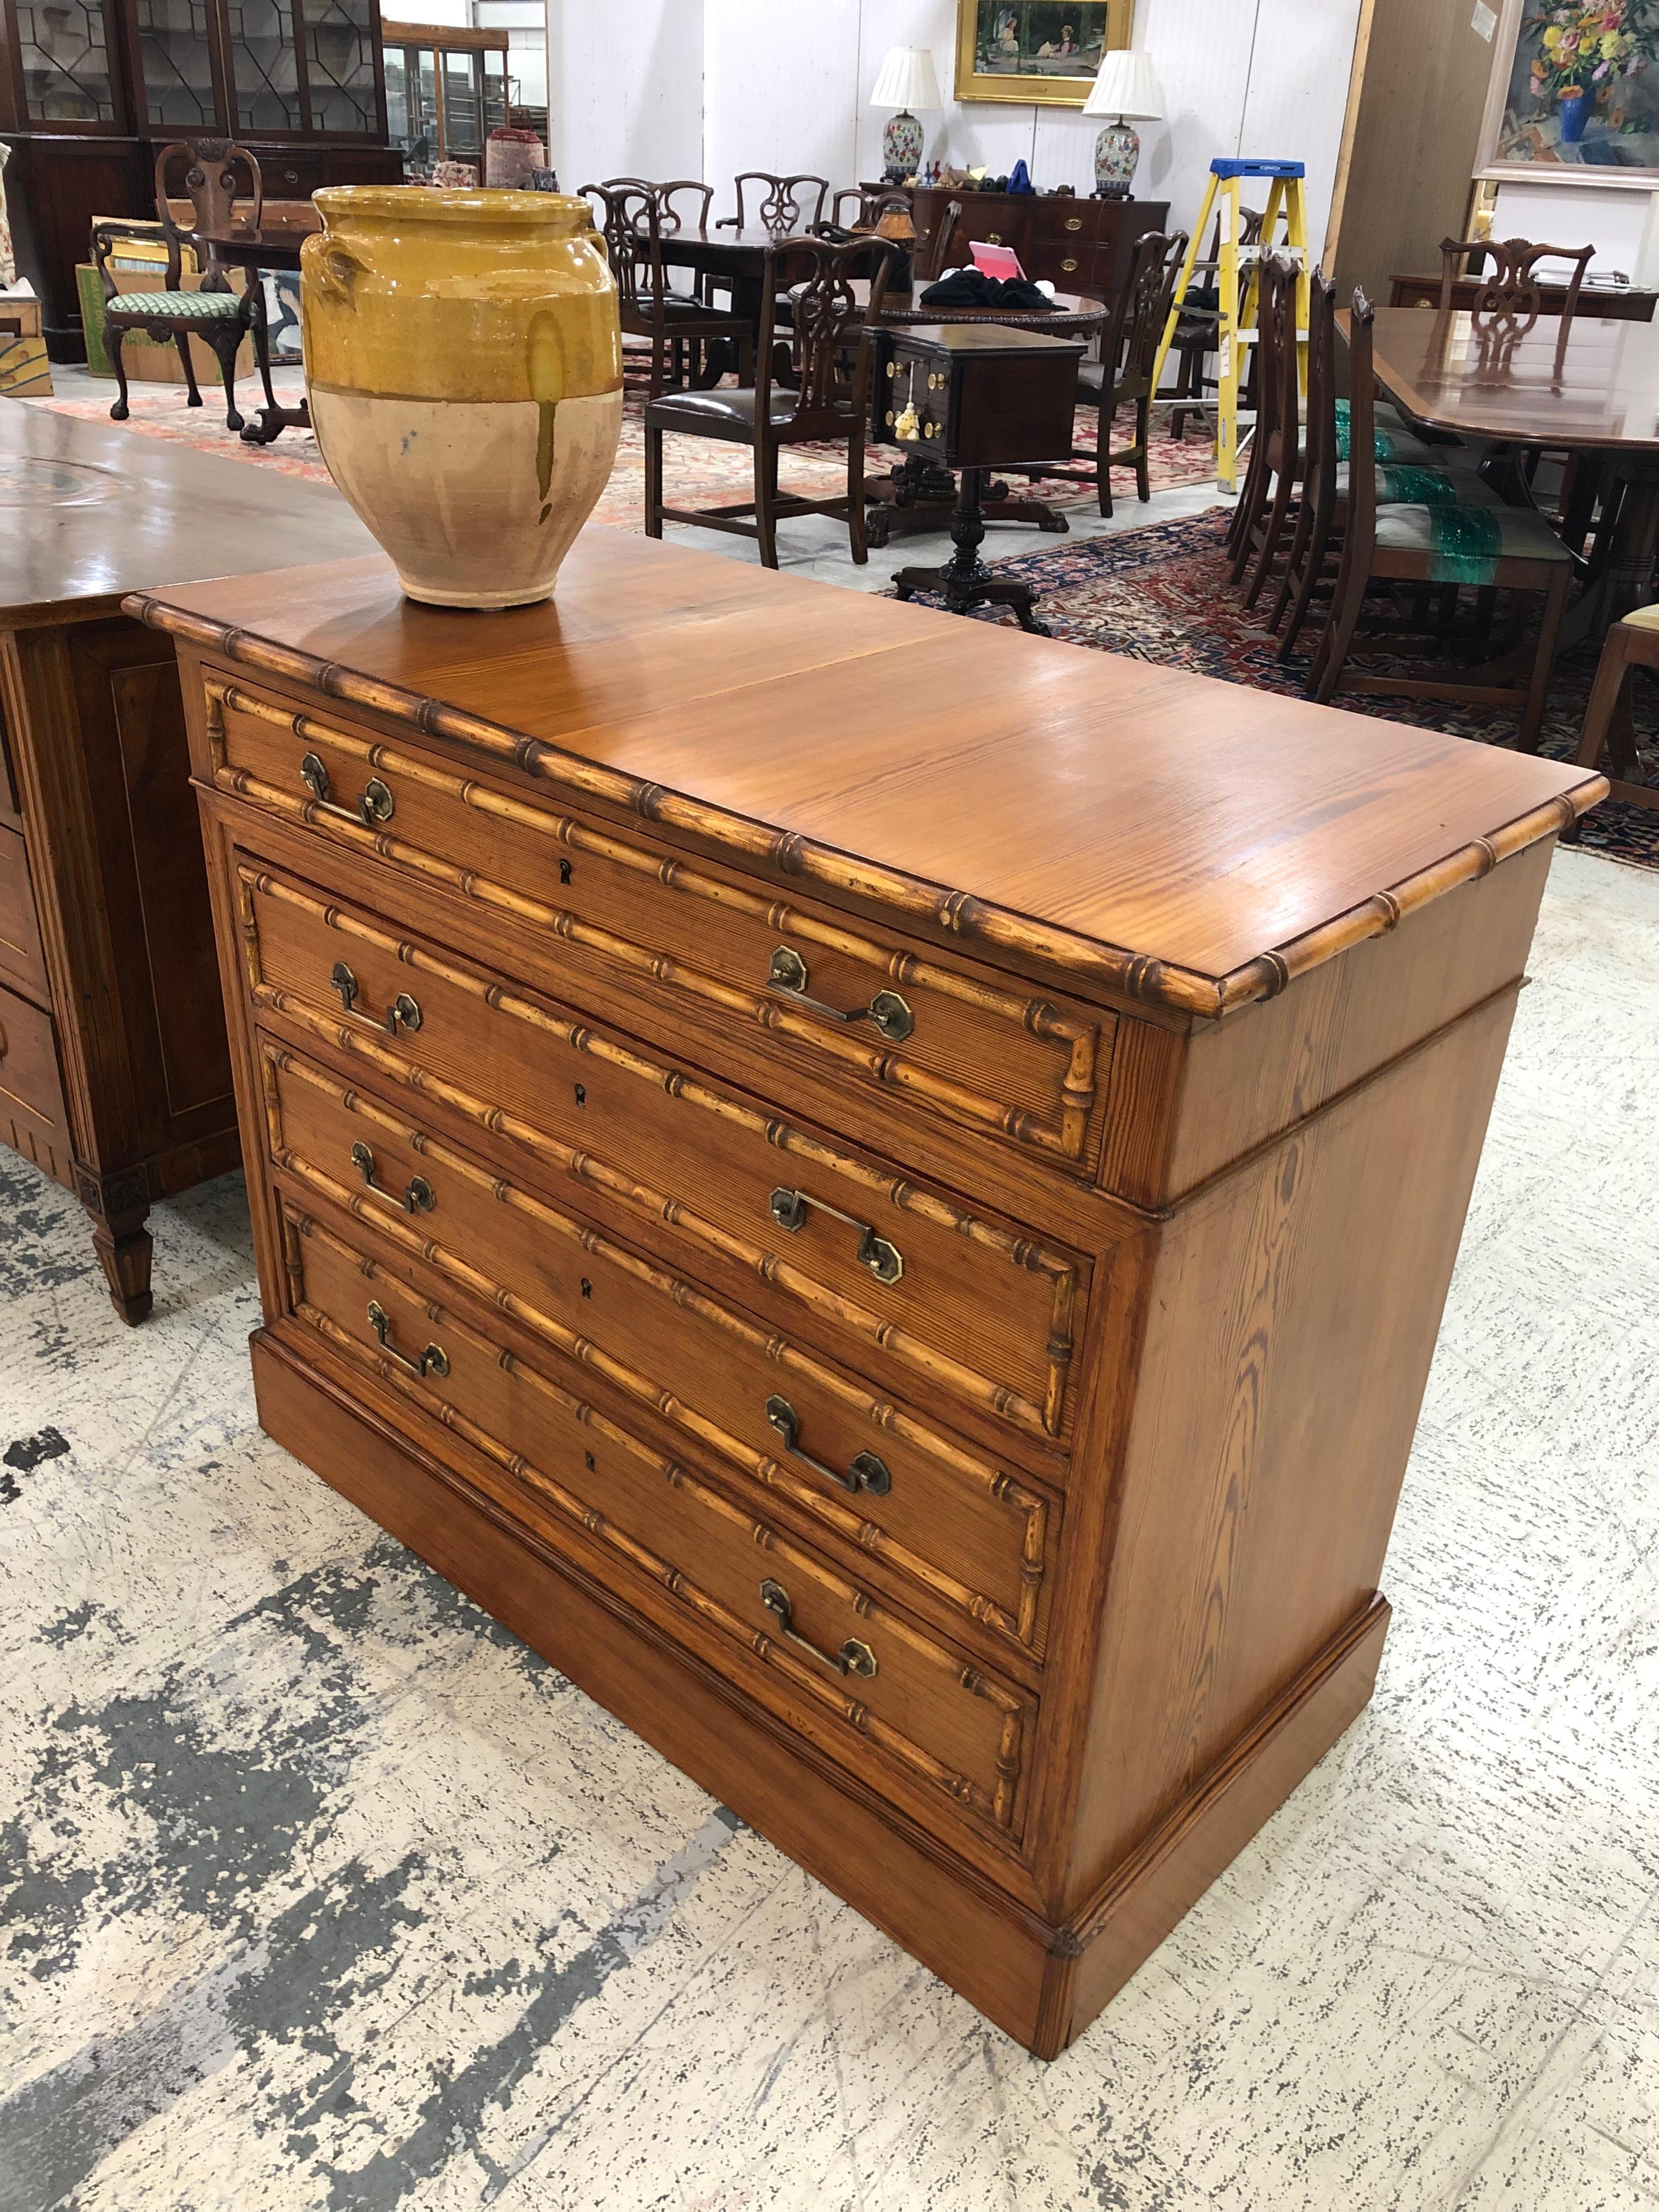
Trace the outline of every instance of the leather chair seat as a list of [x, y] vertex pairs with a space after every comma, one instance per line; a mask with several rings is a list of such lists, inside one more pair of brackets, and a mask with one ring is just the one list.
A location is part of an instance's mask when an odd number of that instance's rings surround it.
[[[647, 403], [647, 419], [669, 429], [680, 428], [710, 436], [752, 441], [757, 394], [751, 389], [719, 389], [705, 392], [671, 391]], [[793, 419], [797, 398], [795, 392], [772, 389], [769, 422], [785, 427]]]

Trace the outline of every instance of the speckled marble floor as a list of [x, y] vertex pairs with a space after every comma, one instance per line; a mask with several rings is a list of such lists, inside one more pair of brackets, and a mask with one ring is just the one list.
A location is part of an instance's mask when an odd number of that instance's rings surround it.
[[79, 1214], [58, 1190], [0, 1154], [0, 2212], [309, 2212], [309, 2208], [704, 2212], [1251, 2212], [1457, 2206], [1461, 2212], [1609, 2212], [1659, 2203], [1659, 878], [1578, 854], [1558, 858], [1389, 1563], [1395, 1621], [1374, 1705], [1076, 2047], [1043, 2068], [295, 1465], [256, 1430], [244, 1340], [256, 1310], [240, 1187], [222, 1182], [159, 1212], [155, 1316], [137, 1333], [115, 1321]]

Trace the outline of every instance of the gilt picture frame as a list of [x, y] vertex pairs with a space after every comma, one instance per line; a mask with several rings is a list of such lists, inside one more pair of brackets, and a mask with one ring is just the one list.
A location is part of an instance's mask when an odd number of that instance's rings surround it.
[[1088, 95], [1103, 52], [1132, 45], [1134, 0], [957, 0], [957, 45], [955, 94], [958, 101], [1082, 107]]
[[1532, 180], [1585, 187], [1627, 187], [1659, 180], [1659, 0], [1502, 0], [1475, 175], [1480, 181]]

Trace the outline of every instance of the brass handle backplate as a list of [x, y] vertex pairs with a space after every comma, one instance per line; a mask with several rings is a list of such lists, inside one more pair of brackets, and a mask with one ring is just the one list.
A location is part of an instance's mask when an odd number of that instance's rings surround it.
[[762, 1601], [775, 1617], [781, 1635], [839, 1674], [873, 1678], [878, 1670], [875, 1655], [868, 1645], [850, 1637], [836, 1653], [826, 1651], [799, 1633], [793, 1626], [792, 1602], [785, 1589], [775, 1580], [767, 1577], [759, 1587]]
[[765, 1418], [781, 1437], [786, 1452], [840, 1487], [855, 1492], [862, 1489], [877, 1495], [886, 1495], [891, 1488], [890, 1471], [876, 1454], [861, 1450], [851, 1462], [848, 1473], [845, 1474], [803, 1449], [799, 1443], [800, 1418], [791, 1403], [781, 1396], [771, 1395], [764, 1401]]
[[1082, 226], [1081, 218], [1068, 218], [1064, 224], [1064, 228], [1069, 233], [1076, 233], [1081, 230]]
[[994, 233], [988, 233], [984, 242], [993, 246], [1000, 246], [1003, 243], [1000, 234]]
[[370, 1301], [368, 1309], [368, 1320], [385, 1355], [397, 1365], [417, 1379], [424, 1379], [429, 1373], [446, 1377], [449, 1372], [449, 1360], [441, 1346], [430, 1342], [416, 1358], [410, 1358], [390, 1343], [391, 1319], [378, 1301]]
[[807, 1208], [814, 1207], [860, 1231], [856, 1258], [885, 1285], [899, 1281], [904, 1269], [899, 1249], [867, 1224], [801, 1190], [780, 1188], [769, 1194], [769, 1208], [779, 1226], [791, 1232], [799, 1231], [805, 1224]]
[[371, 778], [353, 808], [339, 803], [330, 798], [331, 781], [326, 765], [315, 752], [307, 752], [301, 763], [301, 774], [319, 810], [365, 828], [392, 819], [396, 803], [389, 788], [380, 777]]
[[341, 960], [334, 963], [330, 978], [331, 988], [339, 994], [343, 1011], [352, 1018], [395, 1036], [400, 1027], [411, 1031], [421, 1028], [422, 1017], [418, 1004], [409, 993], [399, 993], [382, 1018], [362, 1012], [356, 1004], [360, 991], [356, 977], [347, 963]]
[[1060, 265], [1063, 272], [1071, 273], [1077, 270], [1079, 264], [1075, 258], [1066, 258], [1061, 260]]
[[353, 1144], [349, 1155], [352, 1166], [357, 1169], [368, 1190], [409, 1215], [416, 1211], [432, 1211], [435, 1206], [435, 1196], [429, 1184], [421, 1176], [413, 1176], [401, 1197], [376, 1181], [376, 1160], [369, 1146], [360, 1140]]
[[898, 1042], [911, 1036], [915, 1026], [912, 1011], [902, 996], [884, 988], [873, 996], [867, 1007], [842, 1010], [806, 994], [810, 975], [804, 959], [789, 946], [779, 946], [771, 955], [767, 981], [769, 988], [843, 1025], [867, 1019], [890, 1042]]

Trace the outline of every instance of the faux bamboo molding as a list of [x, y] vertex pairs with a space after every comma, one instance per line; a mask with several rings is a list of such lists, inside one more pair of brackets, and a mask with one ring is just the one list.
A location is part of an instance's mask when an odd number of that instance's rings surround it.
[[[301, 713], [284, 711], [235, 686], [210, 682], [204, 688], [219, 788], [409, 869], [467, 899], [596, 952], [624, 969], [788, 1036], [896, 1090], [1057, 1159], [1083, 1164], [1097, 1095], [1096, 1068], [1109, 1053], [1112, 1017], [1087, 1021], [1064, 1014], [1046, 1000], [1014, 994], [866, 939], [795, 907], [720, 881], [673, 855], [633, 845], [573, 816], [555, 815], [477, 782], [442, 772], [426, 761]], [[483, 871], [461, 867], [386, 830], [370, 829], [228, 764], [223, 714], [228, 708], [284, 729], [304, 743], [325, 744], [380, 774], [420, 785], [454, 804], [629, 870], [674, 890], [873, 967], [892, 986], [925, 988], [1067, 1048], [1056, 1121], [997, 1101], [799, 1013], [773, 994], [720, 979], [496, 881]]]
[[486, 757], [580, 797], [592, 797], [716, 845], [741, 862], [768, 866], [872, 901], [915, 921], [1075, 975], [1085, 984], [1185, 1016], [1214, 1019], [1279, 994], [1295, 976], [1395, 927], [1407, 915], [1571, 823], [1607, 793], [1606, 779], [1590, 778], [1310, 931], [1217, 977], [1089, 939], [892, 868], [727, 813], [725, 810], [621, 774], [427, 696], [137, 592], [122, 603], [129, 615], [210, 653], [367, 708], [431, 735], [469, 744]]
[[832, 1589], [884, 1638], [902, 1643], [919, 1660], [1002, 1716], [994, 1792], [949, 1766], [871, 1711], [865, 1700], [838, 1692], [832, 1680], [802, 1665], [786, 1645], [731, 1613], [676, 1566], [615, 1525], [603, 1513], [476, 1425], [447, 1399], [431, 1376], [415, 1382], [396, 1363], [359, 1342], [306, 1296], [303, 1239], [327, 1244], [371, 1283], [381, 1278], [378, 1263], [338, 1238], [310, 1215], [284, 1215], [285, 1224], [302, 1241], [290, 1243], [289, 1279], [301, 1285], [294, 1304], [296, 1316], [434, 1418], [590, 1537], [607, 1547], [727, 1636], [732, 1636], [850, 1728], [1016, 1844], [1024, 1736], [1035, 1707], [1012, 1686], [954, 1656], [890, 1608], [838, 1576], [818, 1556], [807, 1554], [703, 1481], [471, 1328], [465, 1317], [437, 1304], [425, 1308], [433, 1326], [470, 1340], [481, 1354], [522, 1379], [551, 1406], [635, 1458], [726, 1523], [740, 1542]]
[[[371, 1099], [267, 1039], [260, 1045], [268, 1138], [272, 1162], [307, 1188], [542, 1337], [748, 1474], [981, 1624], [1029, 1650], [1032, 1648], [1048, 1565], [1048, 1504], [1014, 1478], [799, 1351], [777, 1334], [760, 1330], [682, 1279], [668, 1275], [594, 1230], [569, 1218], [428, 1133], [412, 1128]], [[672, 1394], [511, 1290], [433, 1237], [329, 1176], [286, 1141], [276, 1075], [279, 1070], [533, 1220], [538, 1230], [608, 1261], [646, 1290], [708, 1322], [785, 1371], [809, 1376], [883, 1432], [902, 1437], [948, 1465], [1014, 1516], [1020, 1531], [1021, 1591], [1017, 1614], [952, 1577], [830, 1492], [801, 1481], [792, 1468], [750, 1447]]]
[[[488, 982], [256, 869], [240, 864], [237, 872], [249, 989], [254, 1004], [284, 1016], [338, 1049], [367, 1061], [395, 1084], [443, 1103], [486, 1130], [502, 1134], [649, 1218], [665, 1221], [766, 1283], [785, 1290], [827, 1319], [929, 1376], [953, 1395], [1040, 1438], [1059, 1437], [1063, 1428], [1078, 1289], [1077, 1266], [1036, 1243], [994, 1226], [902, 1179], [891, 1180], [776, 1116], [767, 1116], [602, 1037], [582, 1024], [564, 1022], [501, 985]], [[386, 951], [415, 971], [432, 972], [471, 994], [493, 1011], [521, 1018], [570, 1045], [649, 1082], [669, 1097], [732, 1121], [781, 1150], [850, 1177], [895, 1205], [985, 1247], [1011, 1265], [1048, 1280], [1051, 1296], [1045, 1401], [1039, 1407], [1006, 1384], [996, 1384], [759, 1246], [722, 1230], [679, 1197], [635, 1184], [588, 1154], [564, 1146], [498, 1102], [488, 1102], [381, 1047], [371, 1032], [327, 1018], [264, 980], [253, 899], [256, 891], [305, 911], [329, 928]]]

